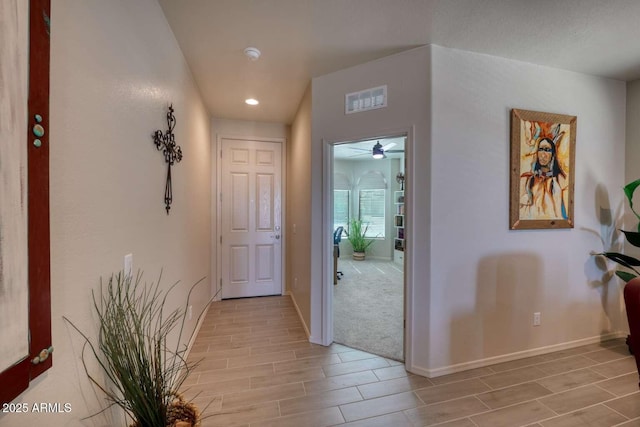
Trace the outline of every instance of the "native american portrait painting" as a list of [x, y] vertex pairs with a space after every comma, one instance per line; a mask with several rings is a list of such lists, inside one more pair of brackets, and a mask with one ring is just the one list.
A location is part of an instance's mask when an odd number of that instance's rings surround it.
[[574, 170], [575, 149], [576, 117], [564, 115], [513, 109], [511, 113], [511, 178], [510, 229], [573, 228], [574, 221], [573, 216]]

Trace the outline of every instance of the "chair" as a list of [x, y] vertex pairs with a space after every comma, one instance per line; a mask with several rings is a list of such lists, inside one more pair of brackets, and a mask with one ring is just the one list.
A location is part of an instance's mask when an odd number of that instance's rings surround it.
[[344, 226], [340, 226], [336, 228], [333, 234], [334, 248], [333, 252], [334, 260], [334, 285], [336, 285], [338, 280], [340, 280], [344, 273], [338, 270], [338, 259], [340, 255], [339, 242], [340, 244]]

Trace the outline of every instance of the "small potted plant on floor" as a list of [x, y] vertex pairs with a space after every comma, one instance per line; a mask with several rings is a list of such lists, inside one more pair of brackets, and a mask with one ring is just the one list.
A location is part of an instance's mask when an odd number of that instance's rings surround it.
[[[181, 343], [185, 325], [186, 307], [189, 303], [190, 291], [184, 308], [165, 312], [165, 304], [170, 293], [177, 283], [164, 292], [159, 285], [160, 279], [154, 284], [142, 283], [140, 272], [135, 279], [121, 272], [111, 276], [105, 286], [101, 285], [99, 294], [94, 293], [93, 302], [98, 321], [98, 338], [94, 342], [72, 322], [63, 317], [85, 339], [85, 349], [89, 349], [103, 374], [108, 380], [106, 385], [94, 372], [89, 372], [83, 348], [82, 359], [84, 368], [91, 382], [106, 395], [109, 405], [118, 405], [132, 421], [131, 427], [195, 427], [200, 425], [201, 416], [199, 410], [180, 394], [181, 386], [195, 364], [186, 361], [187, 346]], [[169, 343], [168, 335], [177, 328], [177, 344], [172, 348]]]
[[365, 237], [368, 229], [368, 225], [363, 225], [362, 220], [353, 218], [350, 222], [349, 229], [347, 235], [347, 239], [353, 247], [353, 259], [356, 260], [361, 261], [365, 259], [365, 252], [374, 241], [373, 239], [369, 239]]

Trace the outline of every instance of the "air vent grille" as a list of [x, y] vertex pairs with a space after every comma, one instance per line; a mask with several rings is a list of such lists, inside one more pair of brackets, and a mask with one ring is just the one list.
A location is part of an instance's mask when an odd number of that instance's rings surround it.
[[365, 111], [387, 107], [387, 85], [381, 86], [357, 92], [350, 93], [345, 95], [345, 114], [348, 114]]

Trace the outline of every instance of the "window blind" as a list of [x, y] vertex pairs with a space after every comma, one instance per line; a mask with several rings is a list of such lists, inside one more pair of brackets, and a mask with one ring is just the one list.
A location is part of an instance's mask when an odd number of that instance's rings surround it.
[[386, 193], [386, 189], [361, 189], [359, 192], [359, 211], [360, 219], [367, 228], [365, 236], [371, 238], [385, 238], [385, 212], [386, 202], [385, 204]]
[[340, 226], [344, 227], [343, 235], [346, 236], [346, 232], [348, 232], [348, 227], [350, 215], [350, 190], [334, 189], [334, 205], [333, 226], [333, 230], [335, 230]]

